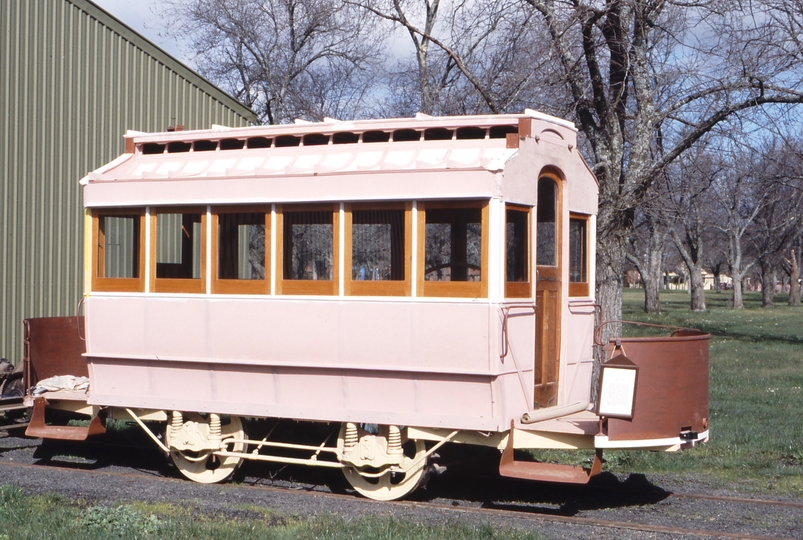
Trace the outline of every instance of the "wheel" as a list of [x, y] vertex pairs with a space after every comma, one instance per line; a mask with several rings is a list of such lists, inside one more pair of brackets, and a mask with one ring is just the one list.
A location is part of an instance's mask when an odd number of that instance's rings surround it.
[[[213, 454], [212, 450], [191, 451], [187, 450], [176, 450], [171, 443], [171, 427], [167, 426], [167, 442], [172, 460], [183, 476], [191, 480], [200, 483], [219, 483], [230, 477], [243, 462], [242, 458], [230, 456], [220, 457]], [[210, 433], [209, 422], [209, 416], [196, 413], [183, 413], [184, 426], [182, 431], [190, 433], [194, 436], [199, 438], [202, 444], [206, 442]], [[242, 422], [238, 416], [221, 417], [221, 437], [223, 441], [230, 438], [244, 440], [246, 437]], [[228, 451], [241, 452], [246, 451], [246, 444], [239, 442], [227, 446]]]
[[414, 491], [420, 485], [426, 466], [426, 449], [424, 440], [402, 440], [402, 447], [404, 456], [401, 469], [406, 469], [414, 464], [412, 468], [405, 473], [392, 472], [389, 468], [383, 471], [370, 468], [363, 470], [353, 467], [345, 467], [343, 471], [346, 478], [355, 491], [368, 498], [381, 501], [395, 500], [404, 497]]

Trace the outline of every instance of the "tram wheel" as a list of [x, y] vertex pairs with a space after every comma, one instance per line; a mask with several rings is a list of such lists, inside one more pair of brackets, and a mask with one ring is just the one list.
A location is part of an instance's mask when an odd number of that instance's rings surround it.
[[[228, 479], [242, 463], [244, 459], [234, 456], [216, 456], [210, 448], [198, 451], [180, 450], [175, 449], [171, 443], [171, 425], [167, 426], [167, 440], [171, 458], [182, 475], [191, 480], [200, 483], [217, 483]], [[183, 431], [187, 431], [205, 441], [210, 434], [209, 415], [202, 415], [198, 413], [183, 413]], [[246, 435], [242, 422], [238, 416], [229, 416], [221, 418], [221, 440], [233, 439], [246, 440]], [[246, 452], [246, 443], [238, 442], [227, 446], [228, 450], [236, 452]]]
[[346, 478], [355, 491], [368, 498], [381, 501], [389, 501], [399, 499], [413, 492], [421, 484], [426, 466], [426, 450], [425, 441], [408, 439], [402, 442], [404, 457], [401, 467], [407, 473], [393, 472], [390, 468], [378, 471], [372, 468], [360, 469], [353, 467], [344, 467], [343, 471]]

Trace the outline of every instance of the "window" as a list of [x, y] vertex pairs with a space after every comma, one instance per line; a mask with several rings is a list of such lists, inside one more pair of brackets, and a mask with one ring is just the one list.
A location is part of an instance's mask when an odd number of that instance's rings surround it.
[[247, 208], [228, 207], [212, 209], [212, 292], [227, 294], [268, 294], [270, 290], [270, 272], [268, 266], [270, 254], [270, 211], [264, 208]]
[[487, 296], [487, 203], [461, 203], [457, 204], [422, 203], [419, 231], [419, 253], [421, 273], [419, 283], [424, 296], [453, 296], [476, 297]]
[[144, 292], [145, 257], [144, 252], [144, 209], [126, 209], [124, 210], [97, 210], [93, 212], [92, 227], [92, 241], [95, 252], [93, 258], [92, 291]]
[[540, 177], [538, 184], [537, 225], [536, 233], [537, 243], [536, 264], [540, 266], [557, 266], [557, 223], [556, 219], [557, 199], [557, 184], [549, 177]]
[[385, 296], [394, 295], [398, 296], [411, 294], [410, 270], [411, 260], [410, 240], [411, 232], [411, 205], [402, 206], [398, 205], [355, 205], [347, 208], [345, 228], [346, 234], [345, 251], [345, 259], [348, 276], [346, 282], [346, 294]]
[[201, 209], [157, 209], [152, 216], [152, 248], [155, 255], [152, 262], [153, 290], [159, 292], [205, 293], [205, 235], [206, 212]]
[[280, 266], [281, 270], [277, 287], [277, 291], [284, 294], [325, 294], [332, 295], [338, 293], [338, 242], [339, 214], [335, 208], [328, 206], [284, 206], [279, 215], [277, 234], [281, 241], [279, 252], [281, 260]]
[[588, 275], [588, 226], [589, 220], [588, 216], [584, 215], [570, 214], [569, 224], [569, 296], [588, 296], [590, 291]]
[[530, 226], [530, 209], [525, 207], [509, 206], [506, 209], [505, 240], [505, 297], [532, 297], [532, 291], [530, 280], [530, 236], [529, 232]]

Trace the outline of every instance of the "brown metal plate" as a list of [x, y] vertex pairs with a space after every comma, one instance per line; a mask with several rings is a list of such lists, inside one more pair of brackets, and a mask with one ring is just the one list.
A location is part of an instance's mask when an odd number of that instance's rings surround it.
[[513, 440], [514, 434], [514, 425], [511, 421], [511, 428], [506, 446], [500, 459], [499, 472], [501, 476], [517, 478], [536, 481], [581, 484], [586, 484], [594, 476], [600, 473], [602, 469], [602, 450], [597, 450], [591, 470], [576, 466], [524, 461], [515, 461]]
[[29, 366], [26, 372], [26, 388], [33, 386], [39, 381], [57, 375], [71, 375], [88, 377], [88, 364], [83, 355], [86, 351], [84, 336], [84, 317], [63, 317], [34, 318], [25, 320], [25, 356]]
[[610, 440], [632, 440], [670, 438], [677, 437], [683, 429], [700, 433], [708, 429], [709, 401], [709, 334], [686, 331], [671, 337], [649, 338], [619, 338], [620, 342], [628, 358], [639, 367], [633, 419], [611, 418], [607, 419], [607, 433]]

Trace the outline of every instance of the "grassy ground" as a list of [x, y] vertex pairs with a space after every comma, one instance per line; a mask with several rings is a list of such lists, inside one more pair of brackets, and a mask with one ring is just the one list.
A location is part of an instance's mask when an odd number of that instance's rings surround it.
[[432, 540], [439, 539], [460, 540], [538, 540], [539, 536], [521, 531], [488, 525], [470, 526], [459, 523], [439, 525], [423, 525], [388, 517], [364, 518], [353, 520], [327, 515], [305, 520], [271, 515], [268, 510], [263, 518], [229, 520], [214, 516], [191, 515], [187, 509], [167, 504], [153, 505], [134, 504], [111, 507], [89, 505], [82, 501], [69, 500], [56, 496], [26, 496], [19, 487], [1, 486], [0, 494], [0, 540], [67, 539], [91, 540], [168, 538], [176, 540], [207, 540], [236, 538], [240, 540], [310, 540], [324, 538], [334, 540]]
[[645, 452], [611, 453], [611, 469], [617, 472], [673, 473], [680, 472], [703, 476], [713, 481], [755, 492], [781, 492], [788, 495], [803, 496], [803, 423], [799, 417], [803, 407], [803, 308], [788, 308], [785, 296], [779, 296], [775, 307], [762, 309], [760, 293], [745, 294], [745, 309], [737, 311], [728, 308], [729, 293], [707, 295], [708, 312], [691, 313], [687, 294], [683, 292], [663, 292], [661, 296], [662, 315], [648, 315], [643, 312], [643, 291], [625, 290], [623, 308], [624, 319], [699, 328], [712, 334], [710, 353], [710, 412], [711, 442], [678, 455]]

